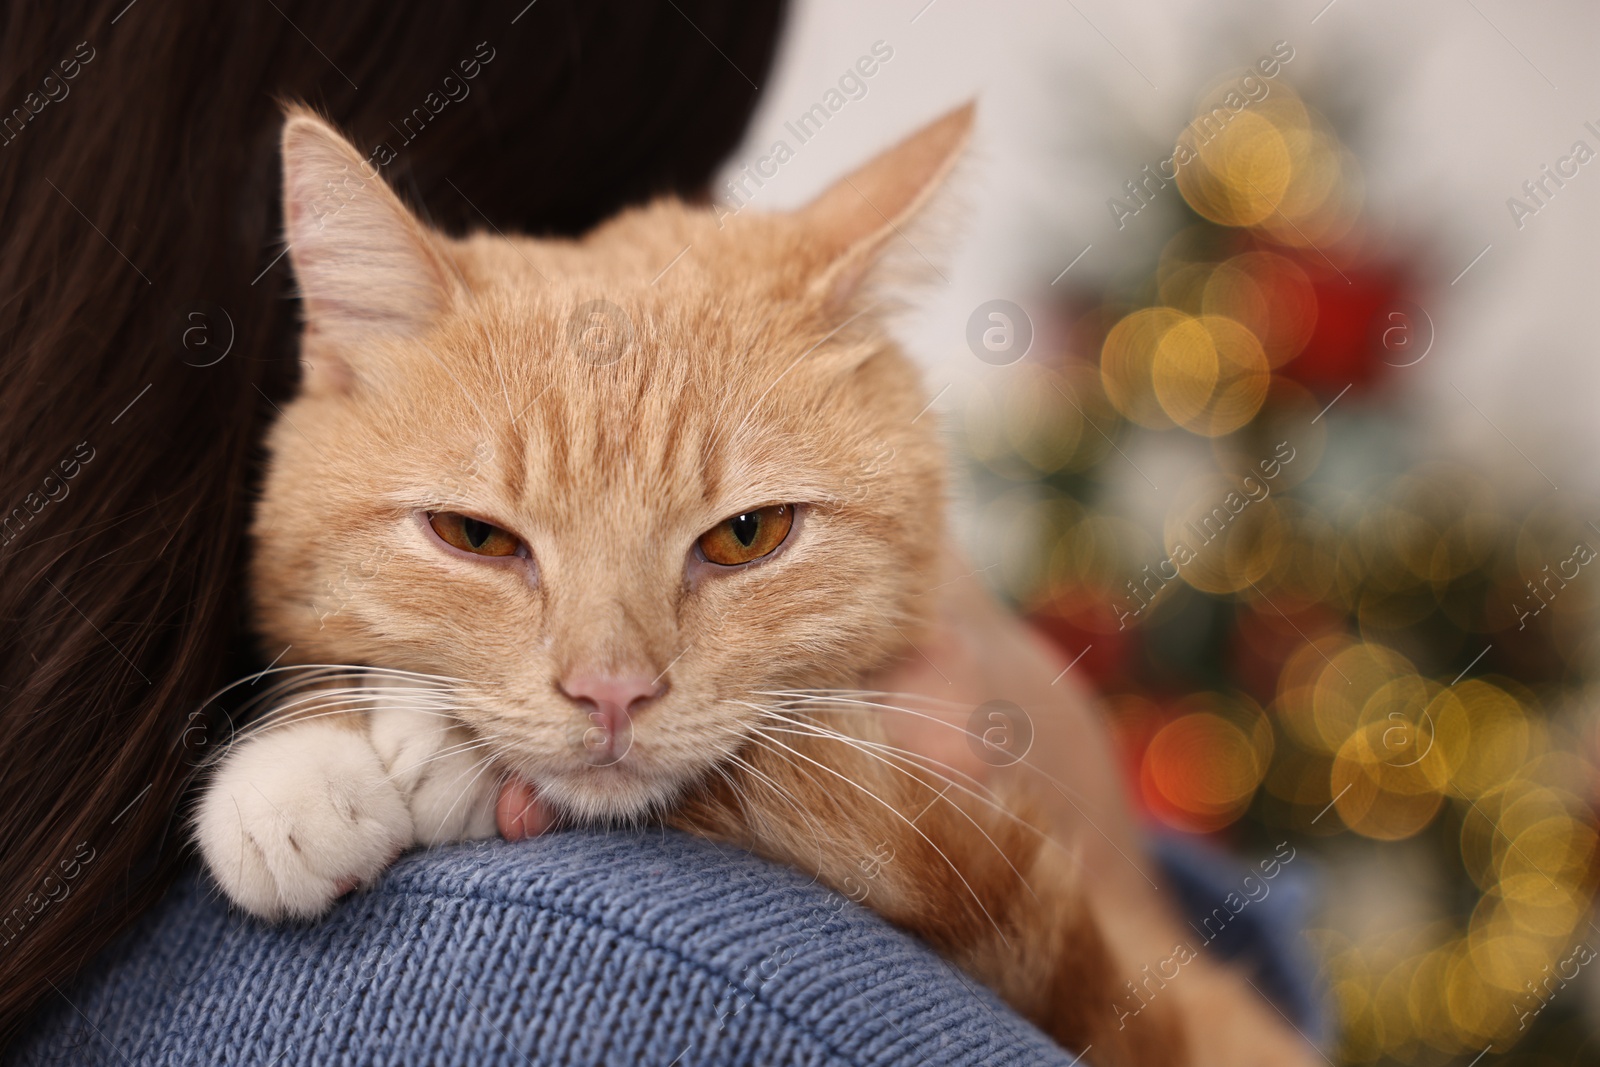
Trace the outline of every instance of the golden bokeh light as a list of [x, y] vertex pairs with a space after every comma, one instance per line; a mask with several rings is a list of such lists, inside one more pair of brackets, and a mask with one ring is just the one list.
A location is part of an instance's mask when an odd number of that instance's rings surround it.
[[[1365, 196], [1359, 167], [1328, 122], [1282, 81], [1241, 110], [1221, 108], [1223, 85], [1205, 97], [1179, 141], [1177, 192], [1199, 218], [1171, 233], [1155, 259], [1067, 311], [1067, 356], [1003, 369], [972, 390], [966, 419], [973, 464], [1029, 491], [996, 493], [981, 529], [1001, 587], [1026, 606], [1044, 604], [1070, 655], [1091, 644], [1110, 661], [1107, 704], [1148, 814], [1183, 831], [1300, 834], [1328, 856], [1363, 857], [1345, 884], [1406, 898], [1380, 921], [1338, 912], [1315, 930], [1343, 1062], [1432, 1067], [1518, 1046], [1548, 999], [1531, 994], [1585, 940], [1600, 864], [1596, 815], [1600, 644], [1599, 501], [1563, 492], [1532, 500], [1459, 463], [1416, 461], [1396, 415], [1362, 398], [1386, 370], [1357, 379], [1353, 367], [1376, 360], [1340, 273], [1409, 294], [1360, 217]], [[1439, 882], [1403, 886], [1399, 871], [1433, 873]]]
[[1339, 816], [1347, 827], [1363, 836], [1390, 842], [1413, 836], [1428, 826], [1443, 805], [1444, 796], [1429, 786], [1429, 775], [1420, 765], [1392, 761], [1395, 755], [1383, 738], [1390, 728], [1379, 722], [1359, 728], [1346, 739], [1337, 752], [1331, 774], [1331, 787]]
[[1471, 679], [1453, 687], [1455, 701], [1440, 708], [1436, 725], [1441, 736], [1470, 738], [1470, 744], [1462, 742], [1448, 788], [1453, 794], [1468, 799], [1476, 799], [1512, 780], [1541, 738], [1539, 728], [1529, 721], [1521, 705], [1504, 690], [1485, 680]]
[[1169, 328], [1159, 341], [1152, 360], [1151, 377], [1157, 400], [1172, 422], [1203, 436], [1214, 437], [1233, 432], [1254, 418], [1267, 394], [1271, 371], [1262, 345], [1250, 330], [1233, 319], [1212, 315], [1183, 319]]
[[1265, 577], [1287, 544], [1286, 528], [1275, 500], [1261, 492], [1259, 481], [1251, 487], [1218, 475], [1207, 475], [1190, 481], [1180, 491], [1164, 525], [1164, 545], [1176, 576], [1197, 590], [1210, 593], [1237, 593]]
[[1316, 699], [1322, 675], [1333, 659], [1352, 643], [1343, 633], [1304, 643], [1287, 658], [1279, 675], [1275, 705], [1279, 719], [1298, 744], [1309, 750], [1332, 755], [1342, 743], [1346, 734], [1324, 732], [1317, 719]]
[[1205, 276], [1199, 311], [1204, 314], [1222, 316], [1238, 321], [1257, 336], [1270, 365], [1275, 369], [1298, 355], [1309, 339], [1316, 324], [1317, 306], [1311, 283], [1303, 269], [1285, 257], [1265, 250], [1238, 254], [1215, 266]]
[[1165, 412], [1154, 391], [1153, 368], [1158, 348], [1167, 330], [1191, 317], [1172, 308], [1156, 307], [1135, 311], [1118, 321], [1107, 334], [1101, 352], [1101, 372], [1104, 391], [1109, 400], [1124, 417], [1140, 425], [1155, 429], [1169, 429], [1176, 424]]
[[1396, 677], [1414, 674], [1414, 669], [1407, 659], [1391, 649], [1372, 643], [1357, 643], [1326, 658], [1315, 683], [1312, 695], [1312, 711], [1323, 745], [1330, 751], [1336, 751], [1360, 729], [1368, 725], [1361, 716], [1376, 693]]
[[1237, 113], [1219, 105], [1215, 92], [1208, 97], [1179, 138], [1175, 159], [1178, 187], [1186, 202], [1201, 216], [1223, 227], [1256, 228], [1281, 245], [1311, 249], [1335, 243], [1351, 234], [1364, 200], [1360, 167], [1320, 115], [1313, 113], [1287, 86], [1281, 86], [1268, 97]]
[[1202, 114], [1184, 132], [1177, 144], [1194, 155], [1190, 162], [1178, 170], [1178, 187], [1187, 202], [1200, 215], [1223, 226], [1250, 227], [1263, 223], [1279, 209], [1294, 175], [1294, 157], [1284, 133], [1272, 119], [1257, 111], [1244, 111], [1219, 128], [1212, 114]]

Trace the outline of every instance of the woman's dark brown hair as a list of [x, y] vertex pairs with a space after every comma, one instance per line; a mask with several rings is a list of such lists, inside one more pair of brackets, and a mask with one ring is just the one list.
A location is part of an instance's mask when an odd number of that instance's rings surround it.
[[276, 149], [283, 100], [303, 100], [324, 111], [365, 148], [393, 150], [384, 173], [439, 227], [577, 234], [624, 205], [664, 192], [699, 193], [740, 137], [772, 60], [783, 0], [552, 0], [423, 4], [273, 0], [34, 4], [12, 0], [0, 15], [0, 522], [0, 978], [0, 1044], [166, 886], [184, 855], [182, 796], [198, 759], [228, 728], [205, 698], [259, 661], [240, 620], [241, 559], [260, 429], [295, 381], [295, 304], [280, 237]]

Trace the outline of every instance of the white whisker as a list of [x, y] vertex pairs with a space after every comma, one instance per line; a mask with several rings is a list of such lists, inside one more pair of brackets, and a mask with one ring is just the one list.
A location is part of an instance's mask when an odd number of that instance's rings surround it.
[[431, 764], [452, 756], [465, 754], [480, 749], [489, 747], [502, 735], [493, 735], [481, 738], [476, 737], [469, 741], [456, 743], [429, 755], [419, 762], [407, 765], [401, 770], [392, 772], [382, 780], [391, 782], [402, 774], [414, 772]]
[[455, 809], [468, 794], [484, 772], [494, 765], [495, 753], [491, 753], [462, 771], [452, 782], [457, 781], [475, 766], [480, 768], [462, 789], [457, 798], [439, 821], [441, 825], [448, 825], [449, 820]]
[[[330, 717], [341, 717], [376, 709], [363, 709], [358, 700], [338, 699], [321, 703], [309, 702], [309, 709], [293, 714], [280, 713], [279, 709], [272, 709], [265, 718], [256, 720], [234, 734], [207, 757], [208, 763], [220, 758], [238, 744], [288, 726]], [[457, 716], [435, 710], [401, 705], [392, 705], [383, 709], [432, 716], [458, 722]]]
[[798, 757], [826, 771], [855, 788], [896, 816], [915, 832], [942, 858], [965, 888], [979, 909], [989, 921], [1002, 941], [1009, 948], [1010, 944], [999, 925], [983, 904], [981, 899], [958, 868], [932, 839], [909, 819], [890, 804], [859, 783], [794, 749], [782, 741], [758, 730], [759, 736], [789, 751]]
[[824, 837], [820, 825], [812, 814], [808, 812], [794, 795], [748, 761], [744, 759], [736, 753], [732, 753], [725, 757], [728, 761], [749, 775], [753, 776], [766, 786], [777, 798], [786, 803], [810, 828], [819, 856], [821, 856]]
[[[789, 730], [764, 728], [763, 733], [784, 733], [822, 738], [846, 744], [892, 769], [910, 775], [910, 770], [871, 750], [880, 746], [893, 751], [893, 746], [883, 746], [838, 732], [817, 723], [800, 723], [785, 716], [778, 716], [784, 720], [810, 729]], [[1046, 837], [1042, 831], [1011, 813], [991, 798], [978, 793], [930, 767], [918, 766], [945, 783], [947, 787], [961, 791], [1000, 814], [1027, 828], [1041, 837]], [[972, 825], [981, 834], [1030, 894], [1038, 898], [1025, 876], [1017, 869], [1005, 852], [979, 822], [959, 806], [951, 804], [952, 808]], [[896, 750], [891, 753], [910, 763], [910, 758]], [[926, 786], [920, 779], [914, 779]]]
[[861, 703], [879, 707], [894, 707], [900, 710], [906, 710], [896, 705], [884, 704], [874, 704], [861, 698], [874, 697], [893, 698], [905, 701], [918, 701], [930, 705], [937, 705], [960, 710], [970, 710], [971, 705], [964, 702], [929, 696], [924, 694], [856, 689], [791, 689], [789, 690], [752, 691], [753, 695], [793, 698], [803, 702], [815, 702], [821, 700], [837, 700], [841, 703]]
[[[970, 738], [982, 741], [981, 736], [966, 728], [931, 714], [896, 705], [859, 699], [830, 696], [818, 697], [802, 697], [780, 702], [772, 707], [780, 707], [789, 710], [818, 710], [850, 713], [852, 708], [832, 708], [835, 703], [858, 706], [862, 709], [853, 713], [870, 715], [872, 709], [877, 709], [898, 712], [955, 730]], [[1089, 803], [1088, 797], [1080, 791], [1066, 784], [1024, 756], [1007, 764], [1024, 768], [1061, 792], [1065, 796]], [[955, 706], [971, 710], [968, 705], [956, 704]], [[901, 694], [872, 694], [868, 695], [897, 696]]]
[[[203, 708], [236, 688], [254, 684], [267, 675], [282, 676], [274, 685], [291, 684], [342, 674], [353, 676], [372, 675], [441, 684], [446, 686], [469, 684], [466, 680], [444, 675], [434, 675], [392, 668], [337, 664], [293, 664], [268, 668], [239, 679], [214, 692], [200, 704]], [[296, 671], [305, 675], [304, 679], [290, 678]]]

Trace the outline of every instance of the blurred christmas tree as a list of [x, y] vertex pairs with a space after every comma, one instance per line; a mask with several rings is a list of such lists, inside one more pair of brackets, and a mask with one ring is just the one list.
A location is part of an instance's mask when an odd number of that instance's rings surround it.
[[[1022, 547], [1003, 554], [1004, 585], [1104, 693], [1139, 797], [1150, 816], [1183, 831], [1229, 835], [1235, 847], [1268, 849], [1288, 832], [1318, 853], [1336, 894], [1313, 937], [1323, 962], [1344, 1061], [1442, 1065], [1488, 1051], [1483, 1062], [1600, 1063], [1569, 982], [1600, 946], [1588, 909], [1596, 879], [1595, 772], [1582, 701], [1594, 655], [1596, 598], [1581, 577], [1600, 545], [1594, 506], [1558, 493], [1530, 505], [1459, 465], [1423, 461], [1395, 398], [1397, 380], [1430, 353], [1433, 325], [1416, 301], [1424, 280], [1363, 224], [1360, 167], [1327, 121], [1280, 81], [1268, 97], [1207, 126], [1219, 99], [1205, 99], [1179, 142], [1175, 184], [1187, 217], [1132, 283], [1077, 295], [1062, 308], [1066, 350], [1012, 366], [969, 398], [963, 432], [981, 478], [1007, 486], [984, 514], [987, 530]], [[1126, 485], [1157, 490], [1165, 515], [1134, 506]], [[1147, 182], [1129, 198], [1172, 191]]]

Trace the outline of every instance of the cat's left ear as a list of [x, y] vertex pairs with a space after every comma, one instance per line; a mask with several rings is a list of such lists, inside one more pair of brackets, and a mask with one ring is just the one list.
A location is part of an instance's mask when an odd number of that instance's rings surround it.
[[[809, 285], [812, 294], [835, 308], [849, 303], [874, 267], [894, 242], [909, 243], [906, 231], [943, 184], [967, 147], [974, 123], [975, 102], [968, 102], [922, 128], [839, 181], [797, 213], [818, 267]], [[920, 260], [922, 254], [913, 246], [910, 252]]]
[[428, 327], [450, 302], [452, 276], [434, 238], [392, 191], [376, 168], [330, 125], [307, 109], [295, 108], [288, 115], [282, 138], [284, 216], [288, 249], [304, 305], [305, 319], [313, 334], [338, 339], [376, 334], [411, 336]]

